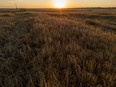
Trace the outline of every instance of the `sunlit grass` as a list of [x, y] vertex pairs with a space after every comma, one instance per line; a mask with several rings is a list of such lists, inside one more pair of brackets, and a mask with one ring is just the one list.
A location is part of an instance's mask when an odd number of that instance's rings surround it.
[[[86, 13], [81, 12], [76, 13], [72, 12], [67, 13], [63, 12], [61, 16], [56, 12], [36, 13], [32, 12], [24, 13], [16, 13], [8, 14], [10, 13], [0, 15], [0, 87], [115, 87], [116, 76], [115, 72], [116, 72], [116, 30], [112, 27], [110, 19], [101, 17], [96, 19], [94, 17], [97, 12], [90, 13], [92, 14], [87, 14], [88, 10]], [[90, 16], [88, 15], [92, 15], [92, 19]]]

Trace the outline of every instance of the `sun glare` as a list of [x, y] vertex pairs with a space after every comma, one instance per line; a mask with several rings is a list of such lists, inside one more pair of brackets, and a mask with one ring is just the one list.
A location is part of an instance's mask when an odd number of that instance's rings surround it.
[[54, 4], [56, 8], [64, 8], [66, 4], [67, 3], [63, 0], [55, 0], [55, 3]]

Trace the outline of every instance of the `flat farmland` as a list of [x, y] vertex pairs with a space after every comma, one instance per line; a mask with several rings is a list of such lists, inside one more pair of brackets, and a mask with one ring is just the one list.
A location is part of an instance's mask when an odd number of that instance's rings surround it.
[[61, 9], [61, 13], [59, 9], [29, 9], [13, 10], [0, 9], [0, 87], [115, 87], [116, 85], [116, 9], [94, 9], [91, 8], [87, 9]]

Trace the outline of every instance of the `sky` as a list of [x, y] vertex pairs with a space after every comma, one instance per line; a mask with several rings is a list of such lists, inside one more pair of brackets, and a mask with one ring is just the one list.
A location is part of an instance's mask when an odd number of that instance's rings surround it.
[[[4, 0], [0, 0], [0, 8], [15, 8], [16, 4], [15, 6], [16, 2], [17, 4], [20, 9], [21, 8], [55, 8], [55, 3], [54, 5], [55, 1], [59, 1], [58, 0]], [[86, 7], [116, 7], [116, 0], [63, 0], [61, 1], [65, 2], [65, 6], [63, 7], [67, 8], [71, 8]], [[17, 3], [17, 1], [19, 2]]]

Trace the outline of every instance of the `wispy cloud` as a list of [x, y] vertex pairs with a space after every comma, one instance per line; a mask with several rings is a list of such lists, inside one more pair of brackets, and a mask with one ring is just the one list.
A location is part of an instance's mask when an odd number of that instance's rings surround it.
[[22, 2], [22, 0], [6, 0], [9, 2]]

